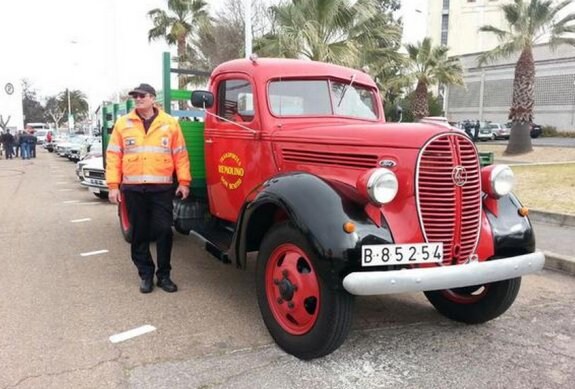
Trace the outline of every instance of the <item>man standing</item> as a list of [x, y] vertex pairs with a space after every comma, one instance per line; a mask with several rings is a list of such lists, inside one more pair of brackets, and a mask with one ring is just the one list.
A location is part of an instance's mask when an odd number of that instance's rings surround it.
[[174, 194], [184, 199], [188, 196], [191, 179], [189, 160], [182, 132], [177, 120], [155, 106], [155, 89], [148, 84], [141, 84], [128, 93], [135, 101], [135, 110], [119, 118], [115, 124], [106, 153], [106, 179], [109, 189], [109, 200], [116, 204], [125, 200], [129, 220], [132, 227], [131, 256], [141, 278], [140, 293], [150, 293], [153, 288], [153, 279], [155, 268], [150, 251], [150, 242], [156, 239], [157, 253], [157, 286], [168, 292], [177, 292], [177, 287], [170, 277], [171, 266], [173, 202], [174, 193], [173, 176], [174, 170], [179, 184]]
[[474, 126], [474, 135], [473, 139], [476, 143], [477, 142], [479, 138], [480, 124], [479, 120], [477, 120]]

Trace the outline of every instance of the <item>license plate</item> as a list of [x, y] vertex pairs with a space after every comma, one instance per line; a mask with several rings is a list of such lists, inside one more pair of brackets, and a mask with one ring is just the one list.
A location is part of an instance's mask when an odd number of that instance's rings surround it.
[[362, 266], [366, 267], [371, 266], [384, 266], [429, 263], [437, 263], [443, 261], [443, 243], [422, 243], [420, 244], [399, 244], [377, 245], [368, 245], [362, 246]]
[[100, 193], [100, 189], [99, 188], [89, 187], [89, 191], [92, 193], [100, 194], [98, 193]]

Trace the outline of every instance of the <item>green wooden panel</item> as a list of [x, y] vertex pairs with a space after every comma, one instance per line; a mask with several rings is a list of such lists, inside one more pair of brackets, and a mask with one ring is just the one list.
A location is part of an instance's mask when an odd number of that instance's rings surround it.
[[205, 180], [206, 176], [204, 144], [204, 123], [202, 122], [184, 120], [179, 122], [185, 139], [190, 161], [192, 181], [192, 188], [205, 188]]

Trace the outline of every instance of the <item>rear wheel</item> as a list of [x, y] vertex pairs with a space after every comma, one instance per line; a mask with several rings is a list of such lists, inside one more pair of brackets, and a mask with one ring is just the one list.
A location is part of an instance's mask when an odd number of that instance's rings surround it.
[[121, 200], [118, 205], [118, 213], [121, 231], [124, 238], [126, 242], [131, 243], [132, 239], [132, 227], [128, 217], [128, 213], [125, 201], [122, 195]]
[[447, 290], [432, 291], [424, 292], [426, 297], [437, 310], [445, 316], [453, 320], [470, 324], [477, 324], [489, 321], [503, 314], [513, 303], [519, 291], [521, 282], [521, 278], [516, 278], [483, 285], [458, 288]]
[[312, 359], [326, 355], [334, 351], [343, 343], [351, 327], [353, 304], [353, 296], [342, 290], [334, 290], [326, 285], [317, 272], [318, 257], [314, 253], [305, 236], [288, 223], [282, 223], [272, 228], [265, 236], [259, 251], [257, 262], [256, 282], [259, 307], [264, 321], [271, 335], [279, 346], [287, 352], [301, 359]]

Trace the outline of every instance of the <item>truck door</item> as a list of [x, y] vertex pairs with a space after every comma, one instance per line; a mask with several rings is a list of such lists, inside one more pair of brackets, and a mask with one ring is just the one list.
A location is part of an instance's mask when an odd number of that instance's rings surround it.
[[258, 166], [261, 152], [259, 138], [260, 128], [257, 109], [255, 90], [250, 80], [244, 74], [231, 74], [227, 73], [213, 80], [215, 87], [215, 112], [218, 117], [210, 115], [206, 118], [205, 135], [206, 170], [210, 209], [211, 213], [220, 218], [231, 221], [236, 221], [241, 207], [247, 194], [252, 190], [254, 186], [262, 182], [262, 172]]

